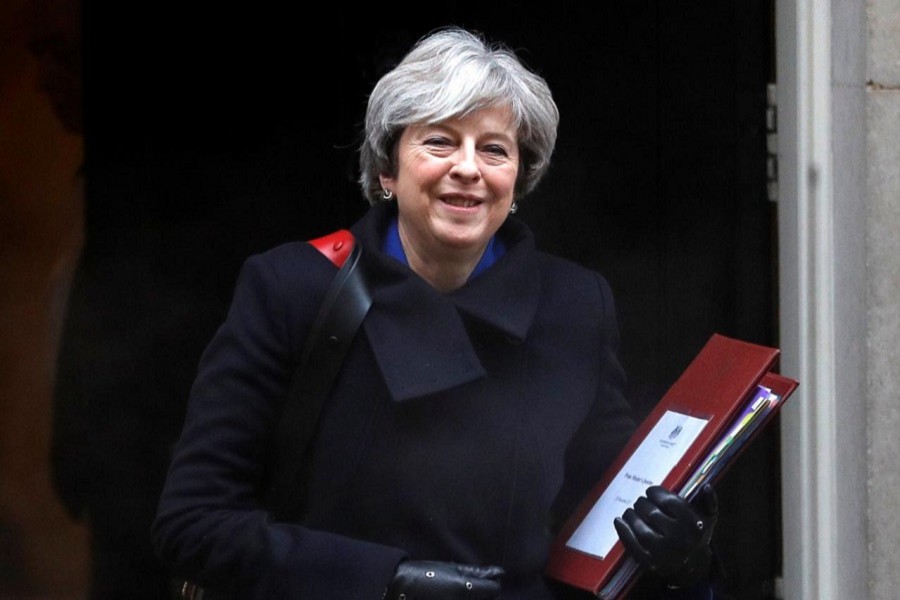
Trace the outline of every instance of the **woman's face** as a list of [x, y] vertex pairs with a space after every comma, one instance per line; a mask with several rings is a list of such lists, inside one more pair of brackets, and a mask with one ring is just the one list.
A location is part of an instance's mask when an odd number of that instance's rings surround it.
[[420, 260], [437, 261], [445, 258], [478, 256], [509, 214], [519, 163], [517, 137], [508, 106], [485, 108], [462, 118], [448, 120], [438, 124], [409, 126], [402, 133], [397, 146], [397, 172], [395, 176], [382, 175], [381, 185], [395, 194], [398, 203], [400, 236], [407, 254], [413, 253]]

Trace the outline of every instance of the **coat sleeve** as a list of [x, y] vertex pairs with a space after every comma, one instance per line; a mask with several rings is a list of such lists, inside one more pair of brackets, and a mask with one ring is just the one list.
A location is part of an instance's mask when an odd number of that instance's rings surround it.
[[[258, 501], [271, 442], [297, 352], [294, 338], [303, 339], [321, 300], [325, 286], [287, 285], [281, 263], [262, 256], [250, 258], [241, 270], [229, 314], [203, 354], [192, 390], [182, 434], [162, 493], [152, 533], [159, 556], [172, 572], [222, 596], [242, 598], [379, 598], [403, 555], [400, 550], [286, 523], [274, 522]], [[299, 314], [295, 306], [313, 307], [303, 311], [305, 324], [290, 328], [287, 323]], [[314, 272], [325, 261], [310, 261]]]

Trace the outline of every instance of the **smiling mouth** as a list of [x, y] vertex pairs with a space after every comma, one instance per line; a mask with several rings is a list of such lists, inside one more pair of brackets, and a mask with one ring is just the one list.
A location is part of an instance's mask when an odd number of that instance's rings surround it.
[[441, 201], [452, 206], [456, 207], [467, 208], [471, 208], [479, 205], [482, 201], [477, 200], [454, 197], [443, 197]]

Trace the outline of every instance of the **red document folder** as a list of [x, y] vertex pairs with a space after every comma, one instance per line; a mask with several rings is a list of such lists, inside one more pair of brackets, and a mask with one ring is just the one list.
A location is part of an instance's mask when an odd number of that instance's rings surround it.
[[[625, 561], [624, 548], [617, 540], [603, 557], [571, 547], [568, 543], [572, 535], [642, 443], [661, 420], [672, 412], [707, 420], [685, 453], [660, 481], [647, 482], [647, 486], [657, 484], [677, 492], [722, 438], [761, 385], [769, 388], [782, 399], [755, 427], [751, 437], [755, 437], [780, 408], [797, 386], [796, 381], [771, 373], [779, 355], [778, 349], [753, 344], [714, 334], [640, 425], [604, 475], [570, 517], [553, 543], [546, 571], [548, 576], [598, 595]], [[631, 585], [627, 585], [615, 595], [608, 598], [620, 598]], [[716, 474], [715, 479], [724, 473], [724, 467]], [[749, 439], [741, 446], [740, 452], [748, 445]], [[736, 455], [728, 458], [729, 465]]]

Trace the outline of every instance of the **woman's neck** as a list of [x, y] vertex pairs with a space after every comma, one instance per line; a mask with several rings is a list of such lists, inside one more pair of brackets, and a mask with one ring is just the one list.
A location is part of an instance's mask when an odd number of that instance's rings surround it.
[[408, 242], [401, 227], [400, 232], [400, 241], [411, 270], [421, 277], [441, 293], [448, 293], [460, 288], [465, 284], [476, 267], [484, 252], [484, 247], [470, 251], [456, 250], [436, 254], [420, 252], [416, 245]]

